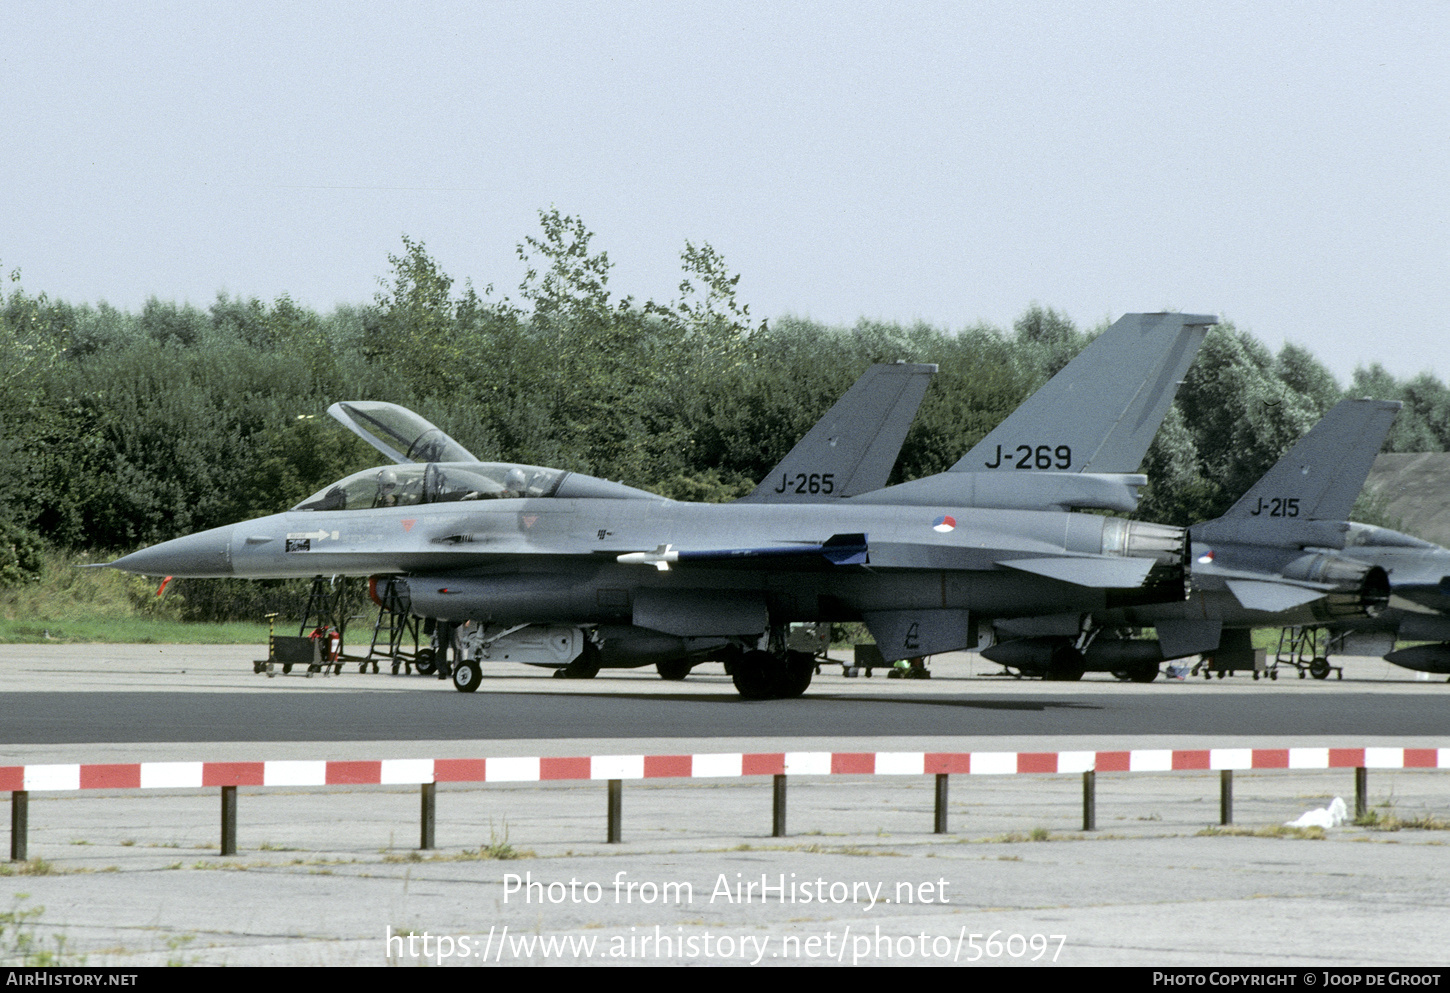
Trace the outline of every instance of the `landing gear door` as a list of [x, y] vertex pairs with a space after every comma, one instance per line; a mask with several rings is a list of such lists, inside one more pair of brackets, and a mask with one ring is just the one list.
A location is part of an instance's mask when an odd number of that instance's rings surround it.
[[480, 461], [461, 445], [424, 418], [402, 406], [380, 401], [337, 402], [328, 408], [327, 413], [396, 463], [475, 462]]

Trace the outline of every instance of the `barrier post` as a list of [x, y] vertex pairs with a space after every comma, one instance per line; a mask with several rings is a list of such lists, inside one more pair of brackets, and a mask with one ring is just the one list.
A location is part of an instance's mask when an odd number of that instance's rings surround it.
[[773, 780], [772, 837], [786, 837], [786, 825], [787, 779], [785, 774], [775, 774]]
[[607, 843], [621, 843], [622, 795], [622, 779], [609, 779], [608, 784], [607, 825]]
[[934, 834], [948, 834], [947, 806], [948, 802], [948, 773], [936, 773], [935, 781]]
[[1088, 770], [1083, 773], [1082, 785], [1083, 789], [1083, 831], [1095, 831], [1095, 770]]
[[1368, 807], [1367, 768], [1362, 766], [1355, 769], [1355, 815], [1356, 821], [1365, 818], [1368, 813]]
[[11, 861], [25, 861], [28, 857], [28, 790], [14, 790], [11, 794], [11, 836], [10, 857]]
[[436, 801], [436, 782], [421, 783], [420, 792], [420, 850], [431, 850], [435, 848]]
[[1222, 769], [1220, 775], [1220, 824], [1225, 826], [1233, 824], [1233, 771], [1229, 769]]
[[236, 855], [237, 851], [237, 786], [224, 784], [221, 788], [221, 821], [220, 854], [224, 856]]

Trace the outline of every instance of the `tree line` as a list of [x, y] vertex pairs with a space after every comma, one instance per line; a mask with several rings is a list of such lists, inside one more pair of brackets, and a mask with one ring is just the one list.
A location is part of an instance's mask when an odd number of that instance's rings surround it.
[[[981, 324], [959, 329], [863, 320], [847, 328], [791, 317], [758, 321], [737, 297], [738, 278], [712, 246], [686, 243], [677, 298], [663, 303], [614, 294], [610, 262], [581, 220], [549, 210], [517, 249], [527, 274], [514, 297], [453, 280], [420, 242], [405, 237], [374, 300], [319, 313], [284, 296], [270, 302], [220, 296], [207, 309], [150, 299], [138, 313], [26, 293], [17, 270], [0, 287], [0, 585], [34, 572], [41, 547], [108, 554], [287, 508], [338, 477], [380, 462], [374, 451], [323, 414], [338, 399], [385, 399], [415, 409], [484, 459], [556, 466], [608, 478], [684, 500], [727, 500], [746, 493], [873, 361], [935, 362], [941, 367], [904, 445], [893, 482], [944, 470], [1104, 328], [1079, 328], [1065, 315], [1033, 303], [1009, 330]], [[1150, 481], [1138, 516], [1181, 525], [1217, 516], [1337, 401], [1347, 395], [1404, 400], [1386, 451], [1443, 451], [1450, 445], [1450, 390], [1429, 374], [1401, 381], [1377, 365], [1357, 370], [1346, 390], [1307, 349], [1287, 344], [1276, 354], [1227, 321], [1213, 328], [1144, 464]]]

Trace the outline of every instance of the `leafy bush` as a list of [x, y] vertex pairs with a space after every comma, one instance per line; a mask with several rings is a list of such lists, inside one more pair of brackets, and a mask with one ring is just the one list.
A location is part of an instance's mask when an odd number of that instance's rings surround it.
[[32, 532], [17, 525], [0, 522], [0, 588], [38, 581], [43, 568], [42, 542], [40, 538]]

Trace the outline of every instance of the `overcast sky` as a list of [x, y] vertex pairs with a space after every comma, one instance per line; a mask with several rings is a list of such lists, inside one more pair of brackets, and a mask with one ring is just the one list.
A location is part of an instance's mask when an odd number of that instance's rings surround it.
[[1170, 309], [1223, 314], [1276, 349], [1286, 339], [1309, 347], [1345, 382], [1356, 365], [1379, 362], [1401, 377], [1428, 369], [1449, 380], [1450, 5], [1442, 2], [840, 3], [33, 3], [10, 0], [0, 10], [0, 81], [7, 137], [0, 158], [0, 266], [21, 269], [24, 288], [64, 299], [138, 309], [149, 296], [207, 306], [219, 291], [271, 300], [284, 292], [317, 309], [370, 300], [404, 234], [422, 241], [449, 274], [514, 296], [524, 270], [513, 252], [548, 206], [582, 217], [615, 264], [610, 288], [639, 298], [672, 299], [686, 238], [722, 250], [754, 315], [850, 323], [863, 316], [957, 328], [983, 320], [1005, 327], [1035, 300], [1087, 326], [1127, 311]]

